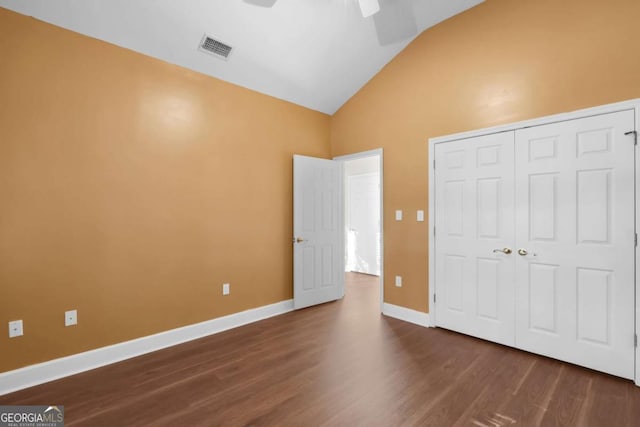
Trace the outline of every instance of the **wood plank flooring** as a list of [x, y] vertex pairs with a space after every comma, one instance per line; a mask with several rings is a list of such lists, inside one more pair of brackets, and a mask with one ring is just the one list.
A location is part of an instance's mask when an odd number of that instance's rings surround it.
[[348, 273], [346, 295], [343, 300], [290, 313], [161, 351], [0, 397], [0, 405], [55, 404], [65, 405], [66, 426], [231, 426], [254, 425], [315, 426], [640, 426], [640, 389], [628, 381], [575, 366], [440, 329], [424, 328], [380, 315], [377, 277]]

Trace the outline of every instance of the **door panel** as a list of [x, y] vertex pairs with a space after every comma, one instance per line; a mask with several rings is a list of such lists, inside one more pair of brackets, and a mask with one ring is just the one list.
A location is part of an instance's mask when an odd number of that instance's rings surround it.
[[514, 255], [493, 251], [512, 246], [514, 239], [513, 188], [513, 132], [452, 142], [436, 146], [436, 280], [436, 291], [438, 308], [437, 325], [450, 329], [509, 345], [514, 345]]
[[528, 323], [530, 329], [545, 333], [558, 334], [557, 322], [558, 304], [558, 284], [557, 275], [559, 266], [555, 265], [534, 263], [530, 263], [528, 267], [527, 289], [526, 290], [530, 309]]
[[527, 250], [527, 256], [516, 255], [516, 345], [520, 348], [628, 378], [634, 375], [634, 214], [634, 140], [623, 133], [634, 128], [634, 115], [632, 111], [609, 114], [517, 130], [515, 155], [516, 233], [517, 247]]
[[343, 296], [344, 270], [342, 220], [342, 184], [341, 165], [334, 161], [295, 155], [294, 161], [294, 308], [301, 308], [338, 299]]

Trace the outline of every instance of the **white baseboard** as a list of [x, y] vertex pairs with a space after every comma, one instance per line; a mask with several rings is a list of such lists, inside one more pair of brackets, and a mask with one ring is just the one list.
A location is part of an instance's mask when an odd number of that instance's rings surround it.
[[383, 303], [383, 315], [384, 315], [425, 327], [430, 327], [429, 317], [428, 313], [421, 312], [407, 308], [387, 303]]
[[248, 310], [199, 323], [108, 346], [18, 369], [0, 374], [0, 396], [26, 388], [114, 363], [165, 348], [200, 338], [285, 313], [293, 310], [293, 300], [286, 300], [281, 302]]

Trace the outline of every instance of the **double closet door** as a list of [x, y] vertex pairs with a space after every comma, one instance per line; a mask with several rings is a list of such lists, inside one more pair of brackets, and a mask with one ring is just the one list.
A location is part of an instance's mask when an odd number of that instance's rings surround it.
[[634, 285], [635, 263], [634, 193], [634, 139], [625, 133], [635, 128], [634, 111], [630, 110], [437, 144], [435, 148], [435, 195], [436, 247], [435, 268], [436, 322], [438, 326], [627, 378], [634, 378]]

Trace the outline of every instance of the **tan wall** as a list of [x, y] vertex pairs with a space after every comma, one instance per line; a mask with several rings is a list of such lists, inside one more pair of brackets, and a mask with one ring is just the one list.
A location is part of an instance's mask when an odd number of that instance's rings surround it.
[[[292, 294], [292, 250], [290, 242], [292, 223], [292, 153], [329, 157], [330, 117], [7, 11], [0, 8], [0, 327], [0, 372], [291, 298]], [[7, 321], [24, 319], [25, 337], [8, 339]], [[63, 327], [64, 310], [78, 309], [79, 326]], [[231, 282], [231, 296], [221, 297], [221, 283]]]
[[[640, 97], [640, 64], [638, 26], [640, 19], [640, 0], [489, 0], [484, 3], [423, 33], [334, 115], [332, 122], [332, 155], [336, 156], [384, 147], [385, 283], [385, 301], [421, 311], [428, 311], [427, 223], [415, 223], [415, 210], [427, 208], [427, 138]], [[394, 209], [405, 209], [405, 220], [400, 223], [393, 220]], [[396, 288], [393, 284], [394, 275], [403, 275], [403, 288]]]

